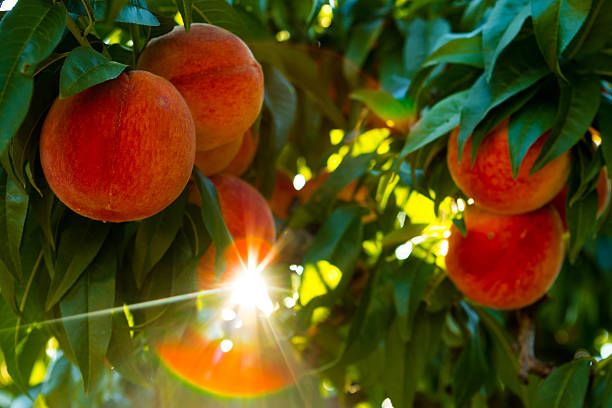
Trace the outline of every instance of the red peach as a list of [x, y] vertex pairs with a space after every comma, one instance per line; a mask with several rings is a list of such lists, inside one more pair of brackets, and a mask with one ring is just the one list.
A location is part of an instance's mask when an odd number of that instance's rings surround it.
[[570, 156], [568, 151], [549, 163], [534, 174], [530, 172], [546, 140], [546, 134], [539, 138], [528, 151], [519, 169], [517, 179], [513, 178], [511, 167], [508, 140], [508, 118], [490, 132], [479, 147], [474, 165], [472, 168], [471, 137], [467, 140], [460, 164], [457, 158], [457, 140], [460, 128], [455, 128], [451, 134], [448, 146], [447, 161], [451, 176], [459, 188], [468, 196], [474, 199], [475, 203], [481, 207], [502, 214], [515, 214], [528, 212], [541, 207], [552, 200], [554, 196], [560, 192], [567, 180], [570, 170]]
[[237, 176], [244, 174], [251, 164], [256, 154], [259, 142], [259, 137], [255, 137], [251, 128], [244, 134], [240, 148], [237, 154], [225, 169], [224, 172], [230, 174]]
[[229, 165], [239, 152], [244, 137], [240, 137], [226, 144], [204, 151], [196, 151], [195, 164], [205, 176], [209, 176], [221, 173]]
[[192, 24], [188, 34], [182, 25], [175, 27], [171, 32], [151, 40], [140, 56], [138, 66], [170, 80], [182, 94], [191, 110], [196, 128], [197, 150], [204, 151], [226, 144], [244, 134], [256, 119], [262, 106], [264, 92], [263, 71], [246, 44], [238, 37], [225, 29], [211, 25], [198, 23]]
[[462, 293], [475, 302], [484, 306], [499, 309], [516, 309], [530, 305], [543, 296], [556, 279], [563, 262], [563, 228], [558, 213], [549, 205], [535, 211], [516, 215], [499, 215], [474, 206], [468, 207], [464, 213], [464, 218], [467, 234], [465, 238], [454, 224], [451, 229], [446, 264], [448, 276]]
[[131, 71], [65, 99], [57, 99], [52, 106], [42, 128], [40, 143], [40, 154], [43, 171], [52, 190], [62, 202], [74, 211], [84, 216], [98, 220], [117, 222], [136, 220], [151, 216], [165, 208], [180, 195], [187, 183], [193, 167], [195, 152], [195, 131], [189, 108], [180, 94], [166, 79], [144, 71]]

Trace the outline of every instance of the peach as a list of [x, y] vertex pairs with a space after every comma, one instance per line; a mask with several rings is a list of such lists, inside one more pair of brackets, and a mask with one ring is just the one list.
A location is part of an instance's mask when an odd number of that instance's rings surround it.
[[456, 226], [452, 226], [446, 258], [446, 265], [448, 276], [462, 293], [477, 304], [497, 309], [514, 309], [528, 306], [542, 297], [554, 282], [562, 266], [563, 258], [562, 224], [558, 213], [549, 205], [532, 212], [515, 215], [503, 215], [492, 213], [474, 206], [468, 207], [464, 213], [464, 218], [467, 235], [464, 237]]
[[[606, 167], [603, 167], [600, 172], [598, 178], [596, 189], [598, 196], [598, 204], [596, 217], [600, 217], [606, 208], [610, 200], [610, 184]], [[569, 186], [566, 185], [561, 192], [550, 202], [558, 211], [562, 221], [565, 231], [568, 230], [566, 215], [566, 203], [569, 190]]]
[[237, 154], [225, 169], [224, 172], [230, 174], [237, 176], [240, 176], [245, 173], [252, 163], [258, 148], [259, 141], [259, 137], [255, 137], [251, 128], [244, 134], [240, 148]]
[[[276, 234], [273, 216], [265, 200], [257, 190], [239, 178], [229, 175], [218, 175], [210, 178], [216, 188], [223, 217], [227, 226], [235, 241], [235, 247], [230, 247], [229, 260], [237, 250], [237, 257], [251, 258], [245, 249], [254, 249], [257, 254], [263, 253], [258, 248], [264, 248], [262, 241], [272, 245]], [[215, 247], [212, 243], [199, 262], [198, 271], [200, 283], [210, 282], [210, 272], [214, 270], [216, 251]], [[257, 260], [261, 261], [265, 256], [256, 256]], [[237, 243], [244, 239], [244, 244]]]
[[548, 134], [542, 135], [529, 149], [519, 169], [517, 179], [513, 178], [511, 167], [508, 140], [508, 118], [490, 132], [479, 147], [474, 165], [472, 168], [471, 137], [467, 140], [460, 164], [457, 158], [457, 140], [460, 128], [455, 128], [451, 134], [448, 145], [447, 161], [451, 176], [459, 188], [468, 196], [474, 199], [475, 203], [481, 207], [502, 214], [515, 214], [528, 212], [543, 206], [559, 193], [566, 183], [571, 167], [569, 151], [549, 163], [534, 174], [529, 174], [539, 154]]
[[204, 151], [226, 144], [244, 134], [257, 118], [262, 105], [264, 92], [263, 71], [248, 47], [239, 37], [224, 29], [210, 24], [192, 24], [188, 34], [182, 25], [175, 27], [171, 32], [151, 40], [142, 52], [138, 62], [138, 67], [164, 77], [171, 81], [182, 94], [190, 108], [195, 122], [197, 143], [197, 150]]
[[221, 173], [229, 165], [239, 152], [243, 141], [243, 137], [240, 137], [226, 144], [204, 151], [196, 151], [195, 164], [205, 176], [209, 176]]
[[248, 398], [276, 392], [289, 386], [294, 383], [294, 376], [286, 359], [287, 355], [271, 349], [272, 347], [262, 347], [261, 342], [246, 341], [232, 338], [231, 349], [222, 349], [221, 344], [222, 339], [210, 339], [204, 334], [197, 331], [193, 328], [189, 328], [183, 338], [170, 340], [161, 343], [156, 346], [157, 353], [163, 365], [182, 380], [201, 390], [215, 394], [230, 397]]
[[131, 71], [65, 99], [57, 99], [53, 104], [42, 127], [40, 143], [40, 156], [43, 170], [50, 187], [60, 200], [75, 212], [96, 220], [120, 222], [146, 218], [162, 210], [178, 197], [187, 184], [193, 167], [195, 152], [195, 129], [188, 106], [178, 91], [166, 79], [144, 71]]

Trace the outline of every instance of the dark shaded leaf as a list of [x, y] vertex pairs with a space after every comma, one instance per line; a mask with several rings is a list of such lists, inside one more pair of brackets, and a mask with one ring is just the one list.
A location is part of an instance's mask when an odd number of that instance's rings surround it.
[[264, 103], [271, 113], [271, 130], [270, 134], [262, 134], [262, 146], [266, 146], [266, 149], [262, 149], [263, 156], [259, 158], [259, 163], [265, 166], [259, 168], [262, 174], [262, 179], [272, 181], [264, 184], [262, 188], [265, 196], [272, 192], [273, 186], [273, 180], [276, 172], [275, 163], [282, 149], [287, 143], [291, 129], [296, 119], [296, 113], [297, 97], [295, 89], [279, 70], [270, 66], [264, 65], [265, 88]]
[[357, 79], [358, 74], [372, 48], [382, 31], [384, 23], [384, 19], [380, 18], [357, 25], [353, 28], [343, 61], [343, 72], [349, 82], [354, 83]]
[[602, 95], [600, 107], [597, 117], [597, 121], [599, 125], [600, 135], [602, 140], [601, 147], [605, 161], [609, 169], [612, 169], [612, 100], [608, 97]]
[[453, 378], [455, 402], [457, 407], [464, 407], [478, 390], [485, 384], [489, 370], [487, 362], [485, 358], [481, 335], [479, 331], [479, 316], [463, 301], [462, 306], [468, 317], [467, 325], [470, 337], [456, 364]]
[[[459, 161], [462, 154], [465, 143], [475, 128], [486, 116], [491, 110], [513, 96], [530, 87], [546, 76], [549, 71], [541, 57], [538, 53], [525, 53], [524, 49], [532, 49], [535, 45], [532, 36], [519, 41], [516, 41], [503, 52], [498, 60], [497, 68], [494, 72], [490, 85], [483, 74], [470, 89], [467, 101], [461, 113], [460, 132], [458, 137]], [[517, 72], [522, 73], [517, 76]]]
[[577, 78], [569, 84], [562, 86], [560, 103], [551, 133], [531, 171], [536, 172], [547, 164], [567, 151], [573, 146], [584, 136], [595, 117], [599, 108], [601, 83], [598, 77], [592, 76], [583, 76]]
[[496, 2], [483, 28], [482, 45], [485, 73], [487, 80], [490, 81], [497, 59], [500, 54], [518, 34], [527, 18], [531, 15], [531, 8], [528, 0], [503, 0]]
[[533, 23], [535, 35], [539, 47], [543, 54], [548, 65], [552, 71], [560, 74], [559, 57], [579, 30], [589, 13], [592, 0], [531, 0], [531, 13], [533, 17]]
[[454, 128], [459, 125], [460, 121], [461, 112], [468, 99], [469, 91], [462, 91], [446, 98], [435, 105], [426, 113], [422, 117], [412, 128], [406, 140], [406, 142], [400, 154], [400, 158], [404, 158], [409, 154], [432, 142], [451, 131]]
[[113, 313], [112, 318], [112, 332], [108, 347], [107, 357], [110, 363], [125, 379], [135, 384], [144, 386], [148, 386], [148, 380], [136, 362], [136, 350], [133, 339], [130, 335], [130, 330], [124, 313]]
[[442, 18], [438, 18], [429, 22], [417, 17], [406, 25], [405, 34], [406, 37], [403, 48], [403, 62], [405, 73], [408, 77], [412, 77], [421, 67], [423, 63], [435, 48], [443, 37], [450, 32], [450, 27], [448, 22]]
[[400, 322], [396, 319], [388, 331], [385, 347], [385, 370], [383, 374], [383, 382], [395, 407], [408, 407], [412, 406], [419, 381], [423, 378], [428, 363], [438, 350], [445, 313], [427, 313], [421, 307], [415, 317], [413, 332], [419, 334], [411, 337], [410, 341], [404, 342], [401, 335]]
[[508, 139], [513, 176], [517, 177], [520, 166], [529, 149], [537, 139], [553, 126], [557, 108], [553, 101], [546, 97], [533, 99], [511, 117], [508, 130]]
[[225, 0], [192, 0], [193, 15], [192, 16], [194, 22], [204, 22], [222, 27], [230, 31], [244, 39], [249, 39], [250, 33], [245, 28], [245, 24], [242, 18], [230, 4]]
[[23, 190], [18, 187], [11, 178], [7, 178], [4, 212], [4, 216], [6, 221], [7, 244], [12, 262], [19, 277], [22, 277], [20, 250], [24, 226], [28, 210], [29, 197]]
[[120, 75], [127, 66], [108, 59], [90, 47], [78, 47], [71, 51], [63, 65], [60, 76], [60, 98], [66, 98], [82, 91], [90, 87], [114, 78]]
[[121, 9], [115, 21], [123, 23], [130, 23], [147, 26], [159, 26], [160, 24], [157, 18], [149, 11], [145, 0], [128, 0], [126, 5]]
[[449, 40], [444, 43], [430, 55], [424, 63], [424, 67], [441, 63], [449, 63], [470, 65], [481, 69], [484, 65], [482, 49], [482, 42], [481, 29], [467, 34], [449, 34], [445, 37]]
[[115, 276], [117, 269], [117, 255], [113, 243], [109, 242], [102, 249], [62, 300], [59, 305], [67, 336], [76, 357], [78, 366], [81, 372], [86, 391], [89, 392], [99, 377], [104, 366], [104, 360], [111, 336], [112, 326], [112, 317], [110, 309], [114, 306], [115, 296]]
[[384, 270], [389, 264], [385, 264], [382, 268], [372, 272], [368, 280], [358, 307], [353, 316], [349, 332], [340, 359], [340, 363], [347, 364], [358, 361], [374, 350], [383, 339], [392, 321], [394, 307], [391, 290], [382, 283], [382, 275], [389, 272]]
[[567, 408], [582, 408], [589, 381], [589, 361], [585, 359], [580, 359], [564, 364], [552, 372], [540, 385], [532, 403], [534, 407]]
[[110, 225], [74, 215], [71, 215], [67, 224], [63, 230], [60, 239], [54, 269], [54, 273], [49, 292], [45, 304], [45, 309], [49, 310], [54, 306], [79, 278], [99, 252], [110, 229]]
[[141, 286], [149, 272], [157, 262], [161, 259], [172, 243], [182, 224], [183, 216], [186, 208], [187, 194], [187, 189], [183, 194], [169, 206], [161, 212], [140, 222], [136, 234], [134, 249], [131, 259], [134, 276], [137, 286]]
[[434, 265], [415, 257], [409, 257], [395, 273], [394, 282], [394, 298], [397, 316], [397, 322], [401, 338], [405, 342], [411, 339], [413, 331], [413, 323], [419, 306], [429, 282], [436, 269]]
[[0, 22], [0, 41], [3, 45], [0, 57], [0, 154], [5, 150], [11, 138], [17, 131], [27, 113], [33, 90], [33, 81], [32, 77], [38, 63], [48, 56], [58, 44], [63, 32], [66, 19], [66, 11], [62, 3], [50, 2], [43, 0], [32, 0], [30, 1], [20, 1]]
[[[203, 220], [215, 246], [216, 254], [223, 254], [227, 246], [230, 245], [233, 239], [226, 225], [222, 214], [216, 189], [213, 183], [201, 173], [197, 167], [194, 167], [193, 176], [201, 196], [202, 203], [201, 208]], [[223, 256], [215, 256], [215, 262], [216, 276], [224, 270], [225, 260]]]
[[[585, 242], [591, 237], [596, 221], [598, 202], [597, 192], [593, 189], [587, 196], [567, 207], [566, 214], [567, 221], [570, 234], [570, 240], [569, 255], [571, 263], [575, 261]], [[571, 188], [568, 197], [571, 197]]]

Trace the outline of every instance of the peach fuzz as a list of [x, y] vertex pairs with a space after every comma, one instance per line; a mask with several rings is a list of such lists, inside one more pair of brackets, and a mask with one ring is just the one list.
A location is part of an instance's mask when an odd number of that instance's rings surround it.
[[558, 214], [551, 205], [532, 212], [515, 215], [499, 215], [474, 206], [468, 207], [464, 213], [464, 218], [467, 234], [465, 238], [456, 226], [452, 225], [446, 262], [448, 276], [462, 293], [473, 301], [481, 305], [497, 309], [516, 309], [530, 305], [543, 296], [554, 282], [562, 266], [564, 251], [562, 236], [563, 228]]
[[[210, 178], [217, 189], [222, 215], [229, 231], [236, 243], [243, 239], [249, 248], [263, 248], [262, 242], [266, 242], [271, 246], [274, 242], [276, 234], [273, 216], [265, 200], [257, 190], [239, 178], [229, 175], [218, 175]], [[216, 248], [212, 243], [199, 262], [198, 271], [200, 282], [208, 282], [211, 270], [214, 271]], [[241, 245], [236, 246], [239, 255], [244, 256], [244, 252], [240, 253]]]
[[224, 170], [225, 173], [231, 174], [239, 177], [245, 173], [252, 163], [258, 148], [259, 141], [259, 137], [255, 137], [251, 128], [244, 134], [240, 148], [237, 154]]
[[225, 352], [221, 350], [221, 339], [208, 339], [205, 334], [198, 333], [194, 328], [189, 328], [181, 339], [174, 339], [163, 342], [156, 346], [157, 353], [163, 365], [181, 379], [195, 387], [208, 392], [229, 397], [253, 397], [276, 392], [289, 386], [294, 383], [294, 376], [286, 360], [287, 356], [281, 353], [267, 351], [258, 343], [249, 342], [238, 339], [233, 339], [233, 347]]
[[508, 118], [490, 132], [479, 147], [473, 167], [472, 168], [471, 137], [467, 140], [460, 164], [457, 158], [457, 140], [460, 128], [453, 129], [448, 143], [447, 160], [449, 171], [457, 186], [480, 207], [502, 214], [515, 214], [528, 212], [544, 206], [558, 194], [566, 183], [571, 167], [569, 151], [565, 153], [551, 162], [534, 174], [529, 174], [546, 140], [546, 134], [539, 138], [528, 151], [519, 169], [518, 175], [515, 180], [512, 174], [508, 141]]
[[224, 29], [212, 25], [198, 23], [192, 24], [188, 34], [182, 25], [175, 27], [171, 32], [151, 40], [142, 52], [138, 62], [138, 67], [164, 77], [171, 81], [182, 94], [190, 108], [195, 122], [197, 142], [197, 150], [204, 151], [226, 144], [244, 134], [257, 118], [263, 102], [264, 90], [263, 71], [248, 47], [239, 37]]
[[[599, 174], [596, 187], [598, 198], [598, 203], [596, 217], [600, 217], [603, 213], [610, 201], [611, 188], [606, 167], [603, 167]], [[569, 186], [566, 185], [563, 189], [550, 203], [555, 207], [559, 214], [563, 223], [564, 229], [566, 232], [568, 229], [566, 214], [566, 203], [569, 190]]]
[[214, 175], [223, 172], [239, 152], [243, 141], [243, 137], [240, 137], [228, 143], [206, 151], [196, 151], [195, 161], [195, 165], [199, 168], [203, 175], [208, 176]]
[[162, 210], [177, 198], [185, 187], [191, 174], [195, 155], [195, 129], [188, 106], [178, 91], [166, 79], [144, 71], [131, 71], [65, 99], [56, 99], [47, 116], [42, 129], [40, 143], [40, 156], [43, 170], [50, 187], [60, 200], [78, 214], [97, 220], [116, 222], [133, 221], [151, 216]]

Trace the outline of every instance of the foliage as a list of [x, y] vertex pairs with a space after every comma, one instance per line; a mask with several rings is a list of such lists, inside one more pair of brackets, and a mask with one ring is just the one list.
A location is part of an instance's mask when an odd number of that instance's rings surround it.
[[[307, 247], [283, 253], [272, 272], [283, 291], [273, 296], [285, 318], [281, 329], [304, 361], [300, 398], [283, 394], [272, 396], [267, 406], [392, 406], [606, 407], [612, 405], [612, 370], [606, 349], [612, 344], [612, 308], [607, 296], [612, 289], [612, 218], [609, 210], [597, 220], [595, 184], [601, 167], [612, 166], [612, 36], [612, 3], [605, 0], [338, 0], [330, 2], [319, 0], [80, 0], [22, 0], [0, 20], [0, 288], [0, 348], [4, 357], [0, 370], [0, 407], [72, 407], [191, 406], [202, 399], [212, 406], [239, 406], [243, 401], [221, 400], [184, 389], [160, 367], [153, 345], [169, 333], [180, 333], [195, 315], [220, 308], [223, 301], [197, 294], [197, 262], [212, 241], [220, 253], [232, 240], [220, 215], [215, 186], [196, 169], [193, 174], [202, 200], [202, 209], [187, 202], [187, 192], [161, 213], [143, 221], [110, 225], [77, 216], [54, 197], [42, 174], [37, 151], [41, 125], [54, 97], [67, 97], [132, 69], [146, 43], [180, 23], [208, 22], [228, 29], [246, 41], [265, 71], [265, 100], [258, 124], [261, 137], [256, 159], [245, 178], [270, 197], [278, 169], [309, 179], [327, 171], [331, 174], [308, 201], [293, 207], [289, 220], [277, 220], [285, 236], [300, 233], [310, 237]], [[516, 172], [529, 147], [547, 128], [552, 130], [535, 166], [540, 167], [571, 149], [574, 160], [568, 199], [568, 255], [562, 271], [548, 297], [535, 306], [536, 354], [557, 367], [545, 380], [530, 374], [527, 384], [518, 376], [523, 363], [516, 346], [522, 313], [489, 311], [465, 300], [444, 275], [445, 235], [467, 201], [455, 187], [444, 160], [447, 134], [460, 125], [460, 148], [471, 134], [474, 151], [497, 123], [510, 115], [510, 157]], [[338, 193], [355, 180], [368, 191], [366, 200], [337, 199]], [[223, 257], [217, 257], [217, 270], [222, 271]]]

